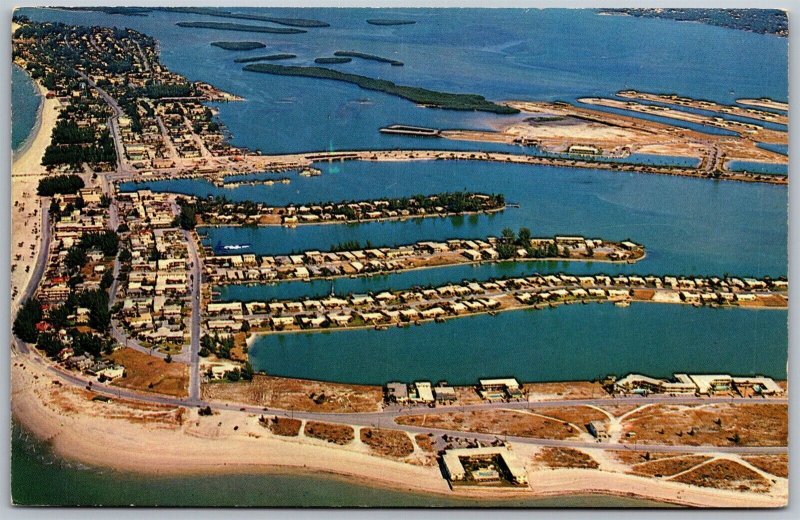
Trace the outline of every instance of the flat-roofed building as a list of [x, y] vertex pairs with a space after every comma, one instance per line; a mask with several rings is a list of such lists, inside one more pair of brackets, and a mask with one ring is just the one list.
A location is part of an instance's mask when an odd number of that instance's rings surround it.
[[447, 450], [442, 458], [448, 480], [452, 483], [473, 481], [477, 484], [488, 483], [504, 480], [516, 485], [528, 485], [528, 476], [523, 464], [518, 459], [508, 446], [502, 447], [488, 447], [455, 449]]

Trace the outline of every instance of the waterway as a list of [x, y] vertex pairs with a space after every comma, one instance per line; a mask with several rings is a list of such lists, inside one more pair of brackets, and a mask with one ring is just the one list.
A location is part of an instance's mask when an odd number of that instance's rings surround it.
[[[234, 10], [324, 20], [332, 26], [297, 35], [257, 34], [175, 27], [177, 21], [209, 21], [205, 16], [167, 13], [138, 17], [24, 8], [19, 11], [31, 18], [84, 25], [126, 26], [156, 37], [165, 66], [193, 80], [207, 81], [246, 100], [218, 105], [220, 120], [233, 135], [232, 143], [274, 154], [318, 150], [410, 148], [477, 149], [476, 143], [386, 135], [377, 130], [392, 123], [442, 128], [489, 129], [518, 117], [426, 109], [401, 99], [338, 82], [248, 73], [233, 58], [281, 51], [299, 55], [285, 64], [306, 65], [337, 50], [361, 51], [404, 61], [404, 68], [359, 59], [336, 69], [436, 90], [479, 93], [490, 99], [573, 100], [585, 96], [609, 97], [622, 89], [673, 93], [730, 104], [740, 97], [788, 99], [787, 39], [698, 24], [617, 16], [600, 16], [592, 10], [493, 10], [490, 18], [481, 10], [396, 9], [382, 12], [366, 9], [242, 9]], [[222, 190], [232, 198], [270, 201], [275, 204], [392, 196], [450, 190], [501, 192], [522, 206], [497, 215], [346, 226], [305, 226], [292, 230], [210, 229], [208, 243], [253, 243], [253, 252], [276, 253], [309, 248], [325, 249], [338, 242], [353, 239], [387, 245], [453, 237], [498, 234], [503, 227], [529, 226], [536, 235], [575, 233], [618, 240], [628, 237], [647, 246], [648, 258], [635, 266], [519, 264], [512, 269], [591, 271], [634, 270], [645, 273], [786, 275], [786, 188], [586, 170], [455, 163], [381, 165], [348, 163], [325, 166], [321, 178], [292, 177], [291, 185], [251, 186]], [[521, 379], [577, 379], [630, 371], [660, 375], [693, 370], [786, 375], [786, 311], [721, 310], [635, 304], [626, 310], [606, 305], [573, 306], [539, 312], [512, 312], [405, 329], [265, 337], [251, 351], [255, 364], [271, 373], [330, 380], [447, 379], [456, 384], [494, 375], [513, 375]], [[13, 494], [20, 504], [191, 505], [465, 505], [451, 501], [384, 491], [317, 476], [251, 476], [146, 478], [73, 465], [53, 456], [45, 446], [15, 428], [12, 447]], [[461, 267], [388, 277], [373, 287], [411, 284], [427, 278], [494, 277], [506, 268], [488, 265], [475, 272]], [[24, 77], [13, 71], [15, 108], [12, 148], [23, 142], [35, 122], [35, 108], [25, 109]], [[619, 499], [577, 497], [507, 505], [594, 506], [648, 505]], [[219, 40], [262, 40], [268, 48], [249, 52], [231, 52], [208, 45]], [[416, 25], [377, 28], [364, 22], [379, 15], [383, 18], [411, 18]], [[179, 183], [168, 188], [206, 194], [212, 189], [198, 181]], [[346, 280], [338, 290], [368, 290], [373, 281]], [[295, 288], [305, 285], [282, 286], [293, 297]]]
[[[323, 172], [321, 176], [304, 178], [290, 172], [291, 184], [218, 188], [203, 180], [156, 181], [138, 186], [197, 195], [224, 195], [233, 200], [253, 200], [278, 205], [402, 196], [463, 190], [505, 194], [506, 201], [520, 205], [500, 213], [449, 218], [431, 218], [349, 225], [307, 225], [295, 227], [224, 227], [204, 228], [206, 245], [251, 243], [248, 253], [279, 254], [307, 250], [325, 250], [350, 239], [380, 247], [424, 241], [499, 235], [504, 227], [529, 227], [535, 236], [571, 235], [576, 234], [612, 240], [631, 239], [646, 246], [647, 258], [633, 266], [592, 263], [589, 271], [720, 275], [726, 273], [742, 276], [781, 276], [787, 274], [787, 191], [784, 186], [710, 181], [658, 175], [470, 161], [419, 161], [415, 162], [349, 162], [317, 165]], [[586, 271], [587, 266], [574, 262], [565, 268]], [[412, 278], [439, 276], [425, 272]], [[497, 272], [496, 268], [481, 268], [485, 272]]]
[[523, 381], [591, 380], [610, 374], [644, 373], [656, 377], [669, 377], [676, 372], [713, 372], [741, 374], [761, 374], [784, 379], [786, 374], [787, 311], [697, 308], [676, 305], [636, 304], [621, 309], [608, 303], [564, 306], [552, 309], [515, 311], [455, 319], [445, 322], [376, 331], [370, 329], [259, 336], [252, 348], [250, 358], [255, 368], [273, 375], [288, 375], [305, 378], [371, 384], [384, 384], [389, 381], [444, 380], [457, 385], [474, 384], [481, 378], [513, 376]]

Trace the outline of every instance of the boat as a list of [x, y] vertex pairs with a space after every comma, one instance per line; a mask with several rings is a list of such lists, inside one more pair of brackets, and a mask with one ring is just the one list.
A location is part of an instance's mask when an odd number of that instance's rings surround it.
[[220, 251], [220, 250], [225, 251], [237, 251], [251, 248], [251, 244], [248, 243], [242, 244], [222, 245], [220, 240], [215, 247], [215, 250]]
[[623, 308], [629, 307], [630, 306], [630, 302], [628, 301], [626, 301], [622, 300], [624, 301], [619, 301], [615, 302], [615, 306]]

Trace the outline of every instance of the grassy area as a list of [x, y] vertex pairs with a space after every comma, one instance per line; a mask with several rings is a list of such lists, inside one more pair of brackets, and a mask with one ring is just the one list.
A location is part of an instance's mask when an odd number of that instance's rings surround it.
[[244, 70], [255, 72], [279, 75], [296, 76], [341, 81], [355, 84], [364, 89], [383, 92], [397, 96], [425, 106], [455, 110], [491, 112], [501, 114], [517, 114], [519, 110], [511, 107], [494, 103], [477, 94], [458, 94], [439, 92], [421, 88], [397, 85], [391, 81], [376, 79], [319, 67], [285, 66], [259, 63], [245, 66]]
[[177, 22], [176, 25], [185, 28], [200, 28], [246, 32], [264, 33], [285, 34], [296, 34], [308, 32], [303, 30], [291, 28], [279, 28], [263, 26], [258, 26], [234, 23], [222, 22]]
[[414, 446], [407, 434], [404, 431], [372, 428], [362, 428], [360, 432], [360, 440], [369, 446], [372, 450], [381, 455], [400, 458], [410, 455], [414, 450]]
[[352, 61], [352, 59], [348, 57], [322, 57], [314, 59], [315, 63], [320, 64], [341, 64], [348, 63]]
[[337, 56], [357, 58], [391, 64], [393, 66], [404, 66], [403, 62], [375, 55], [352, 51], [337, 51], [333, 54]]
[[631, 469], [632, 473], [648, 476], [672, 476], [690, 469], [704, 462], [710, 460], [710, 456], [700, 455], [686, 455], [688, 456], [670, 457], [637, 464]]
[[241, 382], [218, 385], [203, 385], [203, 398], [215, 400], [238, 402], [281, 409], [324, 412], [364, 412], [377, 411], [382, 398], [382, 389], [377, 386], [349, 385], [306, 380], [271, 377], [257, 374], [251, 382]]
[[747, 461], [747, 462], [760, 469], [777, 477], [788, 478], [788, 454], [779, 454], [777, 455], [762, 455], [746, 456], [742, 458]]
[[703, 465], [689, 472], [676, 477], [672, 480], [678, 482], [717, 489], [724, 489], [742, 491], [767, 492], [770, 487], [770, 482], [754, 471], [730, 460], [716, 460]]
[[211, 42], [211, 45], [227, 50], [243, 51], [244, 50], [252, 50], [266, 47], [266, 45], [262, 43], [258, 42], [232, 41], [219, 41], [215, 42]]
[[270, 419], [262, 417], [263, 420], [259, 421], [261, 424], [269, 429], [271, 433], [279, 436], [294, 437], [298, 436], [302, 423], [299, 419], [275, 417]]
[[569, 468], [596, 469], [600, 466], [591, 456], [581, 451], [570, 448], [544, 447], [533, 458], [534, 462], [549, 468]]
[[156, 392], [162, 394], [177, 396], [187, 396], [189, 374], [187, 365], [175, 362], [167, 363], [162, 359], [139, 352], [129, 348], [120, 348], [111, 354], [110, 358], [115, 362], [125, 367], [125, 377], [114, 380], [113, 385], [134, 390]]
[[306, 423], [304, 432], [307, 437], [315, 438], [339, 445], [344, 445], [348, 444], [354, 440], [354, 428], [343, 425], [310, 421]]
[[292, 59], [298, 57], [294, 54], [284, 53], [280, 53], [276, 54], [259, 56], [254, 56], [238, 58], [233, 61], [236, 63], [246, 63], [262, 61], [275, 61], [279, 60]]
[[581, 433], [573, 427], [557, 419], [550, 419], [526, 413], [507, 410], [479, 410], [467, 412], [451, 412], [427, 415], [427, 414], [401, 416], [396, 419], [397, 424], [434, 428], [501, 435], [507, 435], [536, 438], [559, 439], [565, 439], [577, 437]]
[[368, 19], [367, 22], [369, 24], [379, 26], [392, 26], [407, 25], [411, 25], [417, 22], [413, 20], [387, 19]]
[[727, 446], [737, 445], [744, 446], [787, 446], [788, 435], [787, 404], [715, 404], [698, 407], [693, 407], [674, 405], [658, 405], [647, 407], [630, 415], [623, 423], [624, 433], [635, 432], [635, 437], [623, 437], [623, 442], [653, 443], [658, 444]]

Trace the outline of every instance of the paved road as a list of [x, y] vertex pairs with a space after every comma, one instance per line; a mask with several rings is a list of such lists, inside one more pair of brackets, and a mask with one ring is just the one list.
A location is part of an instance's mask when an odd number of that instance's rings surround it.
[[[353, 413], [331, 413], [295, 411], [229, 403], [205, 401], [192, 397], [180, 398], [157, 394], [147, 394], [92, 381], [79, 374], [68, 371], [43, 359], [39, 354], [31, 352], [31, 358], [64, 383], [80, 387], [90, 387], [95, 392], [108, 397], [140, 401], [170, 406], [199, 407], [207, 406], [214, 410], [238, 411], [242, 413], [321, 421], [359, 426], [401, 429], [414, 433], [429, 433], [490, 442], [499, 439], [520, 444], [557, 447], [592, 448], [637, 451], [690, 452], [708, 452], [746, 454], [781, 454], [789, 452], [787, 447], [716, 446], [687, 446], [679, 445], [602, 443], [579, 440], [563, 440], [532, 438], [468, 432], [412, 426], [398, 425], [393, 421], [397, 416], [424, 413], [439, 413], [480, 409], [521, 409], [545, 407], [574, 406], [580, 404], [646, 404], [668, 402], [689, 404], [696, 403], [706, 404], [739, 402], [773, 404], [787, 404], [787, 399], [698, 398], [691, 398], [671, 400], [660, 397], [645, 397], [609, 399], [566, 400], [534, 402], [486, 403], [473, 405], [430, 408], [399, 408], [377, 412]], [[14, 343], [23, 343], [15, 337]]]
[[202, 266], [200, 257], [197, 249], [197, 245], [192, 232], [184, 231], [184, 236], [186, 240], [192, 264], [191, 281], [192, 285], [191, 294], [192, 309], [191, 320], [191, 339], [189, 353], [189, 365], [190, 369], [189, 388], [189, 399], [195, 401], [199, 399], [200, 395], [200, 384], [199, 361], [200, 338], [201, 292], [201, 286]]

